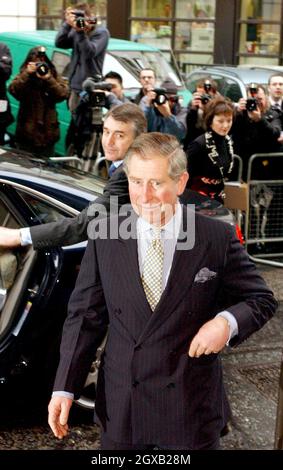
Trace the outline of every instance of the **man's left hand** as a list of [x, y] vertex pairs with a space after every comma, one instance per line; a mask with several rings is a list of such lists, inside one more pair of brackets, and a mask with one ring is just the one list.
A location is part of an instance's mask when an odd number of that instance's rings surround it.
[[213, 319], [207, 322], [200, 328], [198, 332], [194, 337], [191, 343], [188, 353], [189, 357], [198, 357], [203, 354], [207, 355], [213, 353], [217, 353], [223, 349], [227, 342], [229, 338], [230, 330], [229, 324], [226, 318], [218, 316]]

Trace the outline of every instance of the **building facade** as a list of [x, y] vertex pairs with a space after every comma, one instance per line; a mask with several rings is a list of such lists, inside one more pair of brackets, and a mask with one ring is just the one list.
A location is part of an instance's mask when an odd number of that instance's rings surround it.
[[[283, 65], [283, 0], [104, 0], [96, 0], [96, 13], [100, 18], [102, 22], [107, 24], [112, 36], [150, 44], [158, 47], [167, 54], [172, 50], [181, 69], [186, 72], [197, 65], [216, 64], [238, 64]], [[67, 6], [77, 3], [76, 0], [9, 0], [6, 4], [1, 1], [0, 22], [0, 30], [58, 29], [62, 19], [62, 13]]]

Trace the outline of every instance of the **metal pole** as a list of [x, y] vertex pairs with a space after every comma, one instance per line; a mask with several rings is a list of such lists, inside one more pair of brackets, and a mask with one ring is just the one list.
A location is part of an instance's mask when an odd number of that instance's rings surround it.
[[275, 434], [275, 438], [274, 449], [277, 450], [283, 450], [283, 356], [282, 354], [281, 363], [280, 375], [279, 384], [279, 393], [277, 409], [276, 423]]

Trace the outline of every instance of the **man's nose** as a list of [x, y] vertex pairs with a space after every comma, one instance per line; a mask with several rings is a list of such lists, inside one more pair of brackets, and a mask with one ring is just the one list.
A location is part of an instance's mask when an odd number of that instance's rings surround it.
[[115, 136], [113, 134], [109, 134], [106, 139], [106, 143], [109, 145], [113, 145], [115, 142]]
[[150, 185], [145, 184], [142, 188], [142, 193], [141, 195], [143, 204], [144, 203], [149, 202], [152, 198], [152, 187], [151, 189]]

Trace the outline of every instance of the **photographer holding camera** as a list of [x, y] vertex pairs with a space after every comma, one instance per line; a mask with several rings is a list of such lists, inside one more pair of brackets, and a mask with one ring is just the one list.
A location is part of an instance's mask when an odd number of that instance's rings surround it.
[[162, 83], [160, 88], [150, 88], [140, 102], [140, 106], [144, 113], [147, 119], [148, 128], [148, 132], [157, 132], [173, 134], [181, 143], [186, 134], [186, 126], [185, 122], [186, 118], [186, 109], [181, 107], [177, 93], [177, 85], [169, 78]]
[[188, 106], [186, 121], [187, 131], [184, 142], [184, 149], [186, 150], [188, 146], [192, 141], [205, 132], [205, 128], [203, 116], [206, 105], [210, 100], [220, 95], [217, 91], [217, 83], [208, 76], [207, 77], [198, 81], [196, 85], [196, 90], [193, 94], [193, 97], [191, 101]]
[[19, 73], [10, 84], [9, 91], [20, 103], [19, 113], [17, 118], [16, 139], [16, 144], [18, 148], [31, 152], [39, 156], [44, 156], [49, 157], [54, 155], [54, 143], [59, 140], [59, 125], [56, 108], [56, 103], [60, 102], [68, 98], [69, 90], [67, 83], [58, 74], [55, 67], [46, 54], [44, 46], [38, 46], [30, 50], [20, 69]]
[[[278, 139], [280, 137], [282, 129], [281, 112], [272, 108], [270, 104], [264, 86], [252, 83], [247, 87], [247, 99], [241, 98], [238, 103], [235, 120], [231, 131], [233, 139], [235, 153], [239, 155], [243, 161], [243, 179], [246, 180], [248, 163], [250, 156], [257, 153], [280, 152], [281, 145]], [[265, 167], [259, 168], [254, 177], [264, 176], [269, 177], [268, 163]]]
[[89, 77], [97, 75], [102, 75], [102, 70], [104, 58], [109, 38], [109, 32], [104, 26], [97, 26], [97, 18], [93, 16], [90, 7], [87, 3], [79, 3], [71, 7], [67, 8], [65, 12], [65, 19], [56, 37], [55, 46], [65, 49], [72, 48], [72, 54], [70, 66], [69, 77], [71, 92], [69, 100], [69, 108], [72, 113], [79, 103], [79, 95], [82, 90], [82, 83]]
[[14, 121], [14, 119], [11, 113], [10, 106], [7, 95], [6, 90], [6, 82], [9, 78], [11, 74], [12, 70], [12, 60], [10, 51], [8, 47], [4, 43], [0, 43], [0, 145], [4, 145], [5, 139], [6, 127]]

